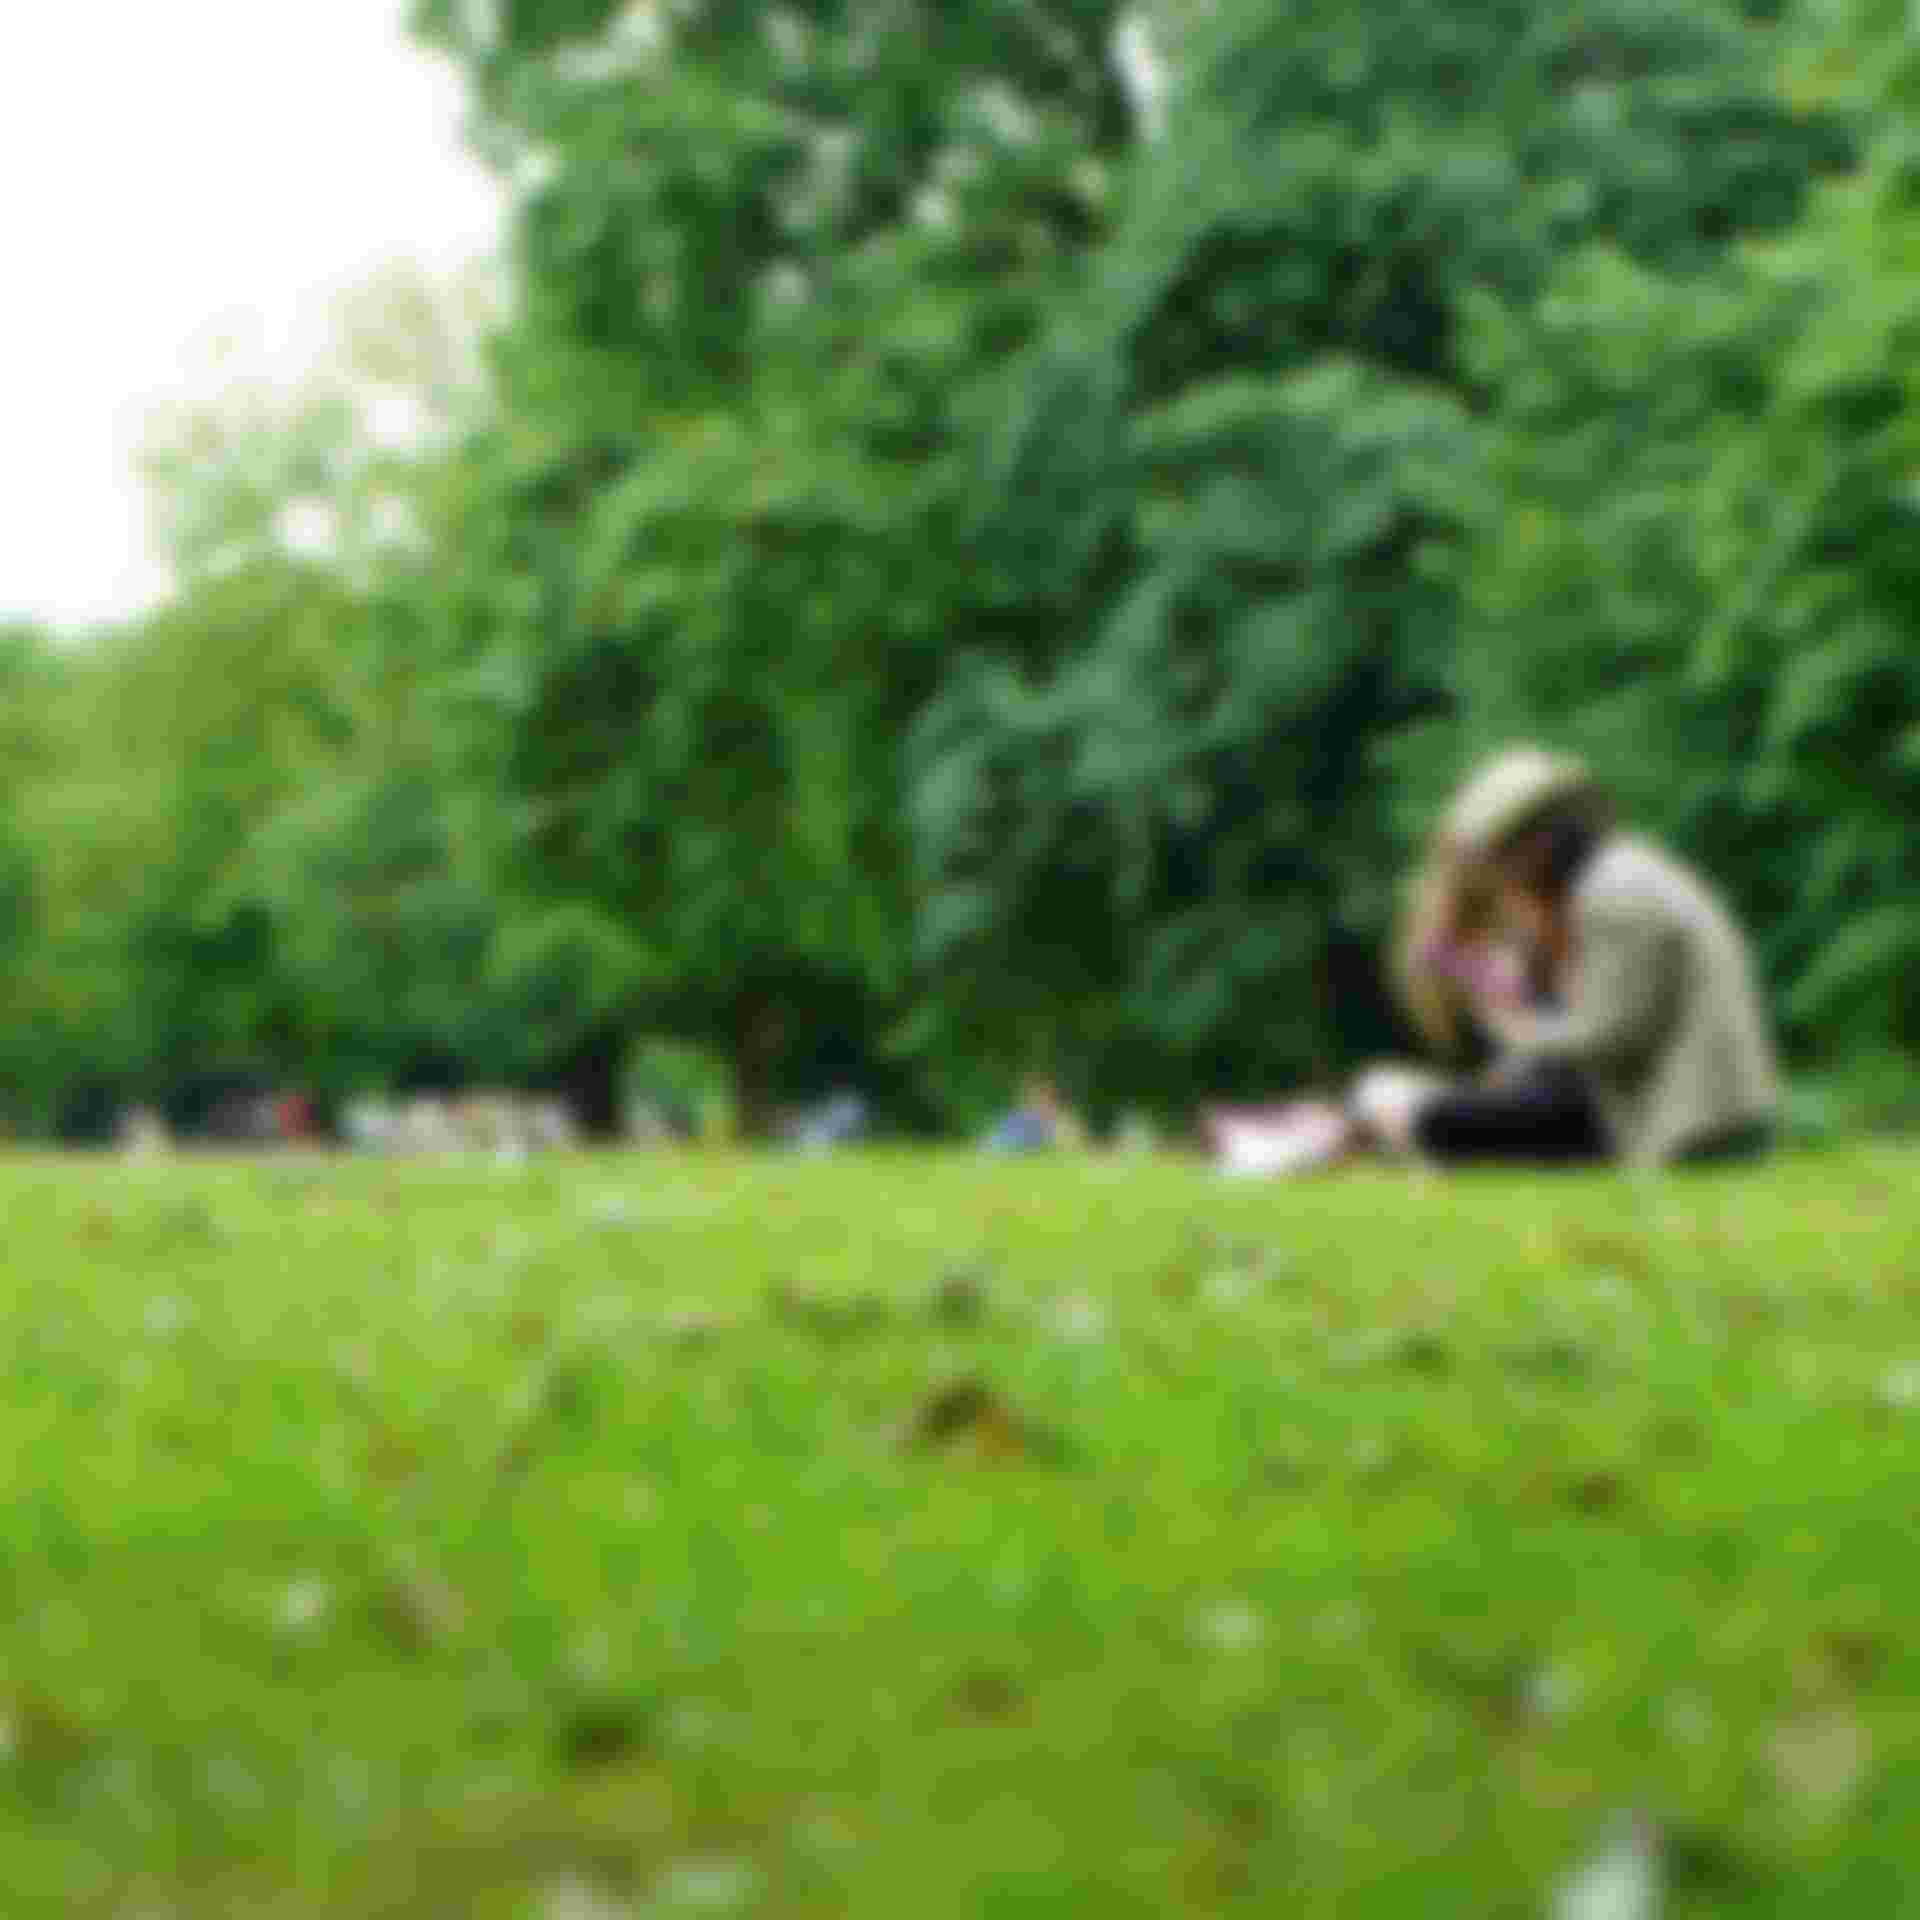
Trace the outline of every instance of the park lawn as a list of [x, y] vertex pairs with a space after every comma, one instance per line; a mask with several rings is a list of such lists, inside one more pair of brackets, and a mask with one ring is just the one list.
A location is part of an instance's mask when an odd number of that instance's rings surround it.
[[1712, 1176], [1423, 1182], [1375, 1172], [1288, 1187], [1232, 1184], [1181, 1164], [878, 1154], [825, 1161], [658, 1154], [471, 1163], [98, 1163], [21, 1157], [3, 1164], [0, 1667], [0, 1912], [173, 1916], [986, 1915], [1538, 1916], [1617, 1808], [1652, 1813], [1666, 1831], [1672, 1914], [1822, 1915], [1902, 1911], [1920, 1837], [1920, 1152], [1881, 1144]]

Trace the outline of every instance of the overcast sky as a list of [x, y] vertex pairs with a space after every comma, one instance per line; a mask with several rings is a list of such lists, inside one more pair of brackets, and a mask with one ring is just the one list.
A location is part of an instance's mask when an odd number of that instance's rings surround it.
[[322, 349], [330, 299], [396, 259], [448, 273], [490, 249], [498, 226], [497, 195], [460, 143], [461, 90], [455, 73], [404, 40], [401, 0], [325, 0], [298, 8], [282, 0], [122, 0], [110, 7], [10, 7], [0, 77], [0, 180], [5, 180], [5, 269], [0, 329], [0, 617], [18, 613], [70, 626], [132, 612], [159, 596], [166, 582], [149, 548], [131, 457], [151, 409], [202, 380], [212, 338], [235, 333], [245, 362], [297, 375]]

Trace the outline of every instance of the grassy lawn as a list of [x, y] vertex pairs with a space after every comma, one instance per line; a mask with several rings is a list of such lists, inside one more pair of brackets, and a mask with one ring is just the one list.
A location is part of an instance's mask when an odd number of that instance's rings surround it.
[[18, 1158], [3, 1165], [0, 1913], [486, 1916], [602, 1920], [625, 1914], [1539, 1916], [1614, 1809], [1644, 1808], [1666, 1831], [1671, 1914], [1878, 1915], [1905, 1910], [1920, 1829], [1920, 1154], [1884, 1146], [1648, 1186], [1615, 1179], [1233, 1185], [1179, 1166], [875, 1155], [827, 1162], [631, 1156], [494, 1164], [109, 1165]]

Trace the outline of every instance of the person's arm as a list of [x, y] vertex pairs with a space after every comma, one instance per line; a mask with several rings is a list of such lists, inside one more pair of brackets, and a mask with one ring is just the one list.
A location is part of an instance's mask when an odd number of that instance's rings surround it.
[[1503, 1049], [1532, 1058], [1552, 1057], [1604, 1069], [1642, 1057], [1658, 1043], [1670, 1017], [1677, 990], [1680, 959], [1677, 930], [1663, 918], [1630, 903], [1591, 910], [1581, 916], [1566, 1012], [1543, 1014], [1489, 1007], [1487, 1019]]

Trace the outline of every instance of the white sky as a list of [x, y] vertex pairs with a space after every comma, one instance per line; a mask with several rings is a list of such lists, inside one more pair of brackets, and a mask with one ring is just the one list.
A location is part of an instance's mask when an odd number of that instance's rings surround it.
[[144, 497], [130, 464], [150, 412], [203, 380], [210, 341], [229, 332], [240, 341], [241, 362], [295, 377], [325, 346], [330, 301], [396, 259], [448, 274], [491, 248], [498, 228], [498, 193], [460, 144], [461, 90], [456, 73], [404, 40], [401, 0], [120, 0], [110, 7], [8, 7], [0, 74], [0, 180], [6, 184], [0, 238], [0, 618], [20, 614], [69, 626], [130, 613], [161, 596], [167, 581], [147, 542]]
[[[204, 388], [215, 340], [236, 342], [235, 368], [293, 381], [325, 350], [333, 300], [397, 260], [449, 275], [494, 246], [502, 196], [461, 143], [462, 92], [457, 73], [404, 38], [402, 0], [119, 0], [109, 8], [5, 6], [8, 17], [0, 45], [0, 430], [0, 619], [21, 615], [71, 628], [130, 614], [162, 597], [168, 578], [151, 545], [133, 455], [156, 408]], [[1136, 18], [1115, 47], [1151, 134], [1161, 120], [1161, 76]]]

